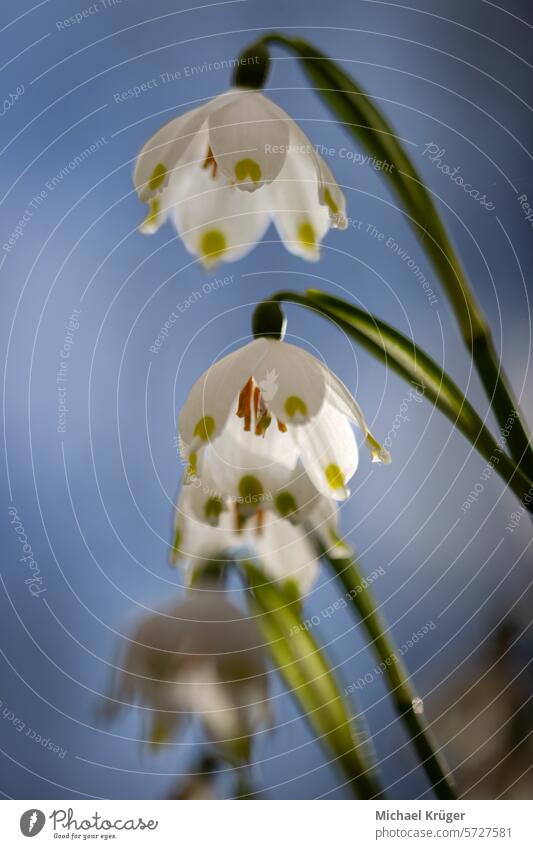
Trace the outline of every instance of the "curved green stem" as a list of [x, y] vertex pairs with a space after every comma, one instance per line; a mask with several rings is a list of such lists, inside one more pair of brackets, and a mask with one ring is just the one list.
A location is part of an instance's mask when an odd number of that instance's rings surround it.
[[497, 443], [475, 410], [454, 382], [435, 361], [410, 339], [375, 316], [339, 298], [317, 290], [308, 290], [305, 294], [289, 291], [281, 291], [272, 296], [272, 300], [292, 302], [316, 311], [333, 323], [415, 387], [423, 396], [437, 407], [469, 441], [487, 462], [489, 473], [496, 471], [529, 511], [533, 513], [533, 484], [502, 449], [503, 435], [507, 440], [517, 425], [517, 411], [505, 420], [501, 444]]
[[522, 467], [527, 477], [533, 480], [533, 449], [528, 431], [524, 425], [517, 401], [496, 352], [489, 327], [430, 194], [407, 152], [399, 141], [392, 127], [364, 90], [334, 62], [305, 40], [287, 37], [280, 33], [270, 33], [262, 38], [263, 44], [276, 43], [295, 53], [315, 88], [352, 136], [372, 155], [391, 163], [392, 168], [381, 171], [405, 210], [409, 222], [419, 239], [440, 279], [458, 323], [463, 340], [473, 360], [500, 427], [504, 428], [510, 416], [515, 416], [515, 424], [508, 438], [509, 450], [516, 464]]
[[421, 708], [422, 704], [416, 695], [410, 683], [408, 672], [400, 659], [398, 650], [378, 611], [378, 607], [355, 559], [336, 559], [329, 557], [324, 549], [320, 547], [320, 554], [326, 559], [346, 590], [371, 641], [372, 648], [379, 659], [394, 702], [437, 798], [442, 799], [456, 799], [453, 783], [445, 763], [425, 723]]

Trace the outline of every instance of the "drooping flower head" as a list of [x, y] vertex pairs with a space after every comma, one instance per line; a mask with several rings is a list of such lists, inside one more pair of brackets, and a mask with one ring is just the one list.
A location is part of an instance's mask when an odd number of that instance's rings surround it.
[[153, 233], [172, 215], [177, 230], [189, 252], [198, 257], [207, 269], [221, 261], [234, 261], [249, 252], [265, 232], [272, 217], [281, 238], [290, 252], [309, 260], [318, 260], [320, 242], [330, 227], [346, 228], [345, 199], [329, 168], [302, 131], [289, 115], [258, 91], [236, 87], [166, 124], [142, 148], [135, 167], [134, 182], [140, 200], [149, 204], [149, 212], [141, 227], [142, 232]]
[[223, 593], [203, 588], [165, 612], [154, 614], [143, 620], [132, 635], [121, 673], [115, 684], [112, 695], [116, 709], [117, 704], [137, 703], [148, 709], [149, 725], [148, 738], [153, 745], [170, 741], [188, 715], [195, 714], [200, 716], [211, 742], [223, 750], [225, 755], [237, 760], [248, 759], [250, 736], [268, 722], [267, 675], [262, 637], [254, 621], [225, 599]]
[[[374, 462], [390, 463], [390, 456], [371, 434], [359, 405], [347, 388], [320, 360], [298, 347], [283, 341], [281, 328], [278, 339], [273, 333], [261, 337], [220, 360], [208, 369], [193, 386], [179, 417], [179, 430], [183, 451], [189, 463], [189, 476], [202, 476], [209, 473], [208, 464], [221, 459], [215, 476], [220, 483], [225, 481], [224, 462], [232, 475], [242, 467], [243, 473], [237, 485], [241, 496], [282, 489], [283, 475], [294, 480], [294, 470], [299, 463], [315, 490], [328, 498], [343, 500], [349, 495], [348, 484], [358, 465], [358, 449], [352, 426], [356, 423], [361, 430]], [[280, 479], [265, 486], [260, 473], [253, 475], [249, 473], [255, 461], [248, 462], [248, 471], [243, 457], [264, 453], [258, 442], [251, 448], [253, 438], [267, 441], [271, 472]], [[233, 459], [223, 459], [228, 451], [233, 453]], [[204, 455], [209, 459], [206, 472]]]
[[[319, 567], [317, 549], [307, 528], [278, 513], [274, 507], [269, 493], [254, 493], [244, 501], [240, 496], [225, 496], [206, 485], [206, 481], [196, 477], [183, 486], [176, 506], [171, 558], [171, 563], [185, 566], [191, 582], [216, 560], [221, 565], [226, 563], [237, 564], [256, 559], [266, 578], [278, 582], [296, 596], [301, 597], [311, 589], [317, 578]], [[330, 515], [320, 518], [318, 534], [324, 532], [320, 539], [332, 549], [341, 545], [336, 530], [336, 518]]]

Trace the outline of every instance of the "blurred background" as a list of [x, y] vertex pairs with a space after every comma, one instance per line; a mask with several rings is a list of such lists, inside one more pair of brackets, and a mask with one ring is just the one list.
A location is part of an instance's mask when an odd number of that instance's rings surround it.
[[[246, 259], [207, 274], [191, 259], [169, 223], [151, 238], [135, 229], [145, 213], [131, 187], [132, 162], [145, 140], [166, 120], [229, 88], [229, 61], [264, 30], [276, 29], [303, 36], [339, 62], [374, 96], [405, 143], [435, 197], [493, 329], [495, 340], [530, 426], [533, 422], [530, 297], [532, 230], [521, 205], [533, 202], [530, 116], [532, 13], [528, 0], [430, 0], [409, 5], [378, 0], [269, 0], [230, 0], [194, 6], [189, 0], [43, 0], [20, 0], [1, 9], [2, 107], [0, 118], [3, 412], [1, 614], [1, 793], [12, 798], [160, 798], [170, 794], [197, 758], [200, 730], [193, 721], [185, 734], [157, 755], [141, 745], [142, 719], [133, 709], [108, 726], [99, 719], [98, 705], [108, 686], [118, 640], [141, 615], [169, 604], [183, 593], [183, 577], [167, 565], [173, 505], [181, 470], [176, 443], [176, 416], [195, 378], [216, 358], [248, 338], [252, 305], [279, 288], [317, 286], [353, 300], [412, 337], [446, 368], [484, 416], [488, 406], [436, 279], [379, 172], [370, 166], [307, 83], [294, 58], [276, 49], [267, 93], [299, 122], [312, 141], [328, 149], [327, 161], [346, 192], [351, 227], [327, 235], [319, 266], [289, 256], [273, 229]], [[358, 551], [365, 571], [381, 570], [373, 586], [463, 794], [470, 797], [532, 797], [531, 522], [494, 473], [481, 482], [486, 463], [430, 404], [409, 398], [409, 387], [322, 320], [292, 306], [287, 337], [323, 357], [356, 394], [378, 439], [390, 438], [393, 465], [375, 468], [364, 453], [349, 501], [342, 508], [342, 528]], [[341, 594], [326, 572], [305, 601], [304, 616], [319, 616], [321, 637], [356, 710], [363, 710], [390, 798], [432, 797], [378, 674], [362, 687], [354, 684], [377, 665], [347, 609], [322, 617], [320, 613]], [[265, 798], [344, 798], [348, 792], [276, 676], [272, 676], [274, 727], [256, 739], [254, 781]], [[431, 147], [478, 192], [468, 194], [430, 160]], [[169, 315], [181, 311], [157, 355], [149, 351]], [[430, 298], [408, 261], [416, 262], [437, 297]], [[81, 11], [81, 22], [64, 22]]]

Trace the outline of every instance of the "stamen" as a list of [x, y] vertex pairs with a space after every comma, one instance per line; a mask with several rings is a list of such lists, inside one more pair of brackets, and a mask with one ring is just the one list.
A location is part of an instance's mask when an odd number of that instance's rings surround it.
[[209, 145], [206, 158], [202, 164], [202, 168], [206, 170], [211, 168], [212, 172], [212, 177], [216, 179], [218, 169], [218, 165], [216, 160], [213, 154], [211, 147]]
[[252, 412], [251, 407], [252, 403], [253, 379], [251, 376], [241, 391], [239, 397], [237, 415], [240, 418], [244, 418], [244, 431], [251, 431], [251, 416]]
[[264, 510], [260, 509], [256, 513], [256, 531], [259, 536], [263, 533], [264, 523]]
[[241, 513], [239, 507], [239, 503], [235, 501], [234, 508], [234, 528], [236, 533], [241, 533], [245, 525], [246, 519]]
[[266, 411], [257, 421], [255, 429], [255, 435], [265, 437], [266, 432], [272, 421], [272, 417]]
[[[251, 429], [253, 416], [255, 435], [264, 437], [272, 421], [272, 416], [268, 406], [265, 402], [260, 387], [256, 385], [253, 377], [250, 377], [240, 393], [239, 396], [236, 414], [239, 418], [244, 418], [244, 430], [249, 432]], [[284, 423], [276, 419], [280, 432], [287, 432], [287, 427]]]

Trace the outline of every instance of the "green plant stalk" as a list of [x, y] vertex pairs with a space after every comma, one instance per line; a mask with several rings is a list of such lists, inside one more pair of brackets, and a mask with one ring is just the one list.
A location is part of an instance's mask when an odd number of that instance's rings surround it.
[[274, 661], [288, 688], [298, 703], [314, 733], [345, 774], [356, 796], [363, 799], [378, 799], [383, 797], [374, 766], [369, 759], [368, 747], [348, 711], [341, 696], [329, 665], [314, 637], [302, 626], [297, 603], [293, 600], [289, 601], [279, 586], [268, 581], [260, 570], [251, 562], [240, 562], [250, 589], [251, 602], [270, 649]]
[[[338, 298], [316, 290], [309, 290], [304, 294], [288, 291], [281, 291], [272, 296], [273, 300], [292, 302], [317, 311], [333, 323], [407, 381], [422, 391], [425, 397], [435, 405], [471, 443], [490, 466], [494, 469], [530, 512], [533, 512], [533, 499], [525, 497], [533, 491], [533, 484], [496, 442], [474, 409], [451, 378], [417, 345], [394, 328], [372, 315]], [[516, 423], [516, 418], [509, 418], [504, 423], [511, 434]]]
[[410, 684], [408, 672], [399, 657], [398, 651], [378, 611], [377, 605], [358, 565], [354, 559], [340, 558], [330, 558], [324, 548], [319, 547], [320, 554], [329, 564], [345, 588], [355, 608], [370, 639], [373, 650], [379, 659], [383, 668], [383, 674], [389, 686], [392, 698], [411, 739], [423, 767], [438, 799], [455, 799], [456, 795], [452, 781], [445, 763], [424, 721], [423, 714], [417, 712], [416, 706], [420, 704]]
[[382, 172], [388, 180], [394, 193], [405, 209], [409, 222], [427, 253], [434, 269], [440, 278], [458, 323], [463, 340], [472, 358], [501, 429], [510, 415], [517, 414], [508, 442], [510, 452], [516, 464], [522, 466], [527, 476], [533, 480], [533, 449], [528, 431], [524, 425], [517, 401], [497, 355], [488, 324], [479, 306], [430, 194], [417, 170], [396, 136], [394, 130], [361, 87], [335, 63], [303, 39], [291, 39], [279, 33], [270, 33], [262, 38], [264, 44], [275, 43], [289, 49], [297, 55], [305, 71], [318, 92], [343, 123], [347, 131], [359, 141], [370, 154], [389, 162], [395, 167]]

